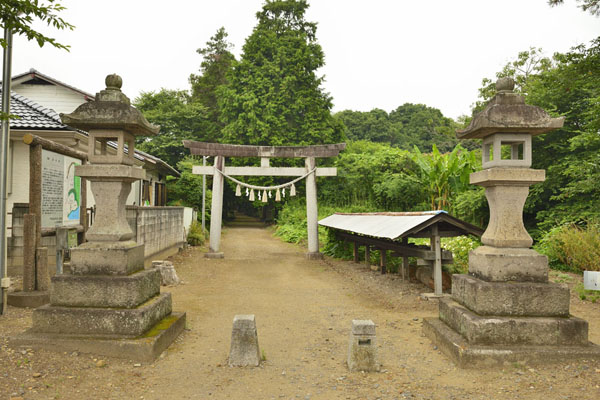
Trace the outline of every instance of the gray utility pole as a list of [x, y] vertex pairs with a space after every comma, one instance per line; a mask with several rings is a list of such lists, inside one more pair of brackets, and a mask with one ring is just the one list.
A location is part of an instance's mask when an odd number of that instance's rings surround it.
[[[10, 281], [7, 275], [7, 231], [6, 214], [7, 192], [8, 152], [10, 141], [10, 124], [8, 119], [3, 119], [1, 125], [0, 152], [0, 303], [0, 314], [4, 314], [6, 310], [7, 300], [7, 293], [10, 286]], [[3, 52], [3, 68], [2, 91], [2, 112], [4, 116], [10, 115], [10, 98], [12, 43], [12, 32], [10, 28], [6, 26], [4, 28], [4, 38], [6, 46]]]

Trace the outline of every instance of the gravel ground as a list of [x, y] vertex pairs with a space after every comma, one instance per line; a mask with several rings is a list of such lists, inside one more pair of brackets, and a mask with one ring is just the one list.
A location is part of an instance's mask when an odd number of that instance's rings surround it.
[[[306, 261], [303, 256], [304, 249], [275, 239], [268, 228], [244, 226], [225, 228], [222, 243], [225, 260], [203, 259], [204, 248], [192, 248], [172, 258], [183, 284], [162, 289], [172, 292], [175, 310], [188, 312], [187, 330], [158, 360], [150, 364], [77, 353], [56, 353], [48, 350], [12, 349], [7, 346], [5, 337], [18, 334], [31, 326], [31, 310], [9, 307], [7, 314], [0, 317], [0, 399], [346, 399], [600, 399], [600, 363], [586, 362], [537, 366], [514, 365], [488, 370], [458, 370], [421, 332], [422, 317], [437, 316], [437, 302], [420, 300], [419, 293], [430, 291], [420, 284], [403, 282], [397, 275], [381, 275], [360, 264], [338, 260]], [[372, 319], [377, 325], [378, 351], [382, 369], [379, 373], [349, 373], [345, 365], [351, 319]], [[233, 315], [247, 313], [256, 314], [260, 346], [266, 359], [259, 368], [229, 368], [227, 362]], [[600, 344], [600, 305], [582, 301], [572, 294], [571, 313], [590, 322], [590, 340]], [[578, 277], [553, 273], [553, 278], [574, 282]]]

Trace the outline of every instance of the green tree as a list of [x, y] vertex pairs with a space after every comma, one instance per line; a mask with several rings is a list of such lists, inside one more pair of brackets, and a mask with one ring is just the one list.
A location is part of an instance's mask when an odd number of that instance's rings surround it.
[[305, 21], [305, 13], [308, 7], [307, 0], [266, 0], [262, 10], [257, 15], [258, 23], [244, 45], [241, 61], [234, 63], [233, 71], [228, 75], [229, 85], [221, 87], [219, 100], [222, 120], [225, 124], [223, 131], [223, 140], [229, 143], [264, 145], [303, 145], [340, 142], [343, 138], [343, 126], [331, 116], [332, 99], [322, 88], [323, 77], [317, 76], [316, 71], [324, 65], [324, 54], [316, 39], [316, 23]]
[[[64, 11], [65, 7], [53, 0], [42, 1], [36, 0], [4, 0], [0, 2], [0, 19], [3, 28], [7, 27], [11, 28], [13, 34], [26, 36], [28, 40], [35, 40], [41, 48], [47, 43], [59, 49], [69, 50], [69, 46], [59, 43], [54, 39], [32, 28], [31, 25], [35, 20], [39, 20], [59, 30], [66, 29], [73, 30], [74, 26], [64, 20], [64, 19], [57, 14]], [[4, 48], [6, 45], [4, 38], [0, 36], [0, 45]]]
[[201, 75], [191, 74], [189, 80], [191, 87], [191, 101], [202, 104], [207, 110], [207, 119], [211, 123], [205, 133], [203, 140], [214, 142], [218, 141], [220, 137], [220, 132], [223, 127], [220, 117], [220, 111], [218, 105], [218, 89], [229, 82], [226, 77], [231, 70], [236, 57], [230, 51], [233, 45], [226, 40], [228, 35], [223, 26], [209, 40], [204, 48], [197, 49], [197, 53], [203, 56], [203, 60], [200, 66]]
[[202, 104], [190, 101], [190, 97], [187, 91], [161, 89], [159, 92], [142, 92], [139, 97], [135, 99], [134, 104], [150, 122], [161, 126], [161, 130], [157, 136], [149, 138], [141, 138], [137, 145], [139, 149], [160, 158], [172, 166], [176, 165], [190, 152], [183, 147], [182, 139], [196, 140], [204, 140], [207, 129], [210, 125], [207, 115], [207, 109]]

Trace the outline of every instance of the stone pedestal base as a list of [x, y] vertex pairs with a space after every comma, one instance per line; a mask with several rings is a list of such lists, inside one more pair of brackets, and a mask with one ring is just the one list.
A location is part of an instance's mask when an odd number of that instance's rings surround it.
[[17, 292], [8, 293], [7, 298], [7, 304], [15, 307], [26, 308], [36, 308], [44, 305], [50, 302], [50, 291], [37, 291], [25, 292], [21, 291]]
[[71, 250], [71, 272], [75, 275], [128, 275], [141, 270], [144, 268], [144, 244], [139, 245], [135, 242], [131, 241], [126, 241], [122, 242], [87, 242]]
[[479, 345], [470, 343], [463, 337], [437, 318], [425, 318], [423, 322], [423, 333], [447, 356], [460, 368], [503, 367], [516, 363], [530, 365], [566, 362], [581, 360], [600, 360], [600, 346], [590, 343], [586, 345], [571, 346], [565, 345], [546, 345], [542, 346], [524, 345]]
[[532, 363], [580, 359], [600, 359], [600, 348], [588, 342], [588, 325], [587, 321], [569, 315], [569, 291], [566, 286], [547, 283], [523, 282], [490, 282], [466, 275], [453, 275], [453, 298], [444, 298], [439, 300], [439, 319], [427, 319], [424, 323], [424, 333], [461, 367], [474, 367], [484, 365], [495, 365], [507, 362], [519, 362]]
[[356, 371], [375, 372], [379, 371], [379, 364], [377, 358], [376, 336], [375, 331], [375, 324], [370, 320], [353, 320], [349, 340], [347, 364], [350, 371]]
[[503, 282], [509, 281], [526, 282], [539, 282], [543, 283], [548, 282], [548, 264], [547, 257], [538, 253], [532, 249], [522, 248], [500, 248], [488, 246], [481, 246], [469, 253], [469, 273], [486, 281]]
[[305, 255], [306, 259], [311, 260], [321, 260], [324, 258], [323, 253], [319, 252], [306, 252]]
[[204, 256], [205, 258], [214, 259], [220, 259], [224, 258], [224, 253], [222, 252], [207, 252], [209, 253], [205, 253]]
[[14, 347], [37, 348], [61, 352], [70, 352], [75, 351], [144, 362], [152, 362], [178, 337], [185, 328], [186, 314], [175, 312], [161, 320], [150, 330], [136, 338], [122, 337], [103, 338], [91, 335], [87, 336], [64, 334], [58, 334], [40, 333], [28, 331], [21, 335], [9, 339], [10, 345]]

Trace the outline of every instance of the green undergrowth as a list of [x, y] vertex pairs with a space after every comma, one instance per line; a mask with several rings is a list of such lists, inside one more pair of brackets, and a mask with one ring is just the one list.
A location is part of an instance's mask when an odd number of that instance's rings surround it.
[[600, 221], [591, 220], [581, 224], [567, 224], [558, 226], [545, 233], [542, 238], [536, 246], [536, 250], [548, 257], [549, 266], [556, 270], [572, 272], [581, 274], [585, 271], [600, 271]]
[[197, 221], [193, 221], [190, 227], [190, 229], [187, 237], [187, 241], [189, 245], [194, 246], [198, 246], [203, 245], [206, 239], [206, 232], [203, 232], [201, 223]]
[[580, 299], [583, 300], [591, 301], [593, 303], [597, 303], [600, 299], [600, 291], [592, 290], [585, 290], [584, 287], [583, 283], [579, 282], [573, 289]]

